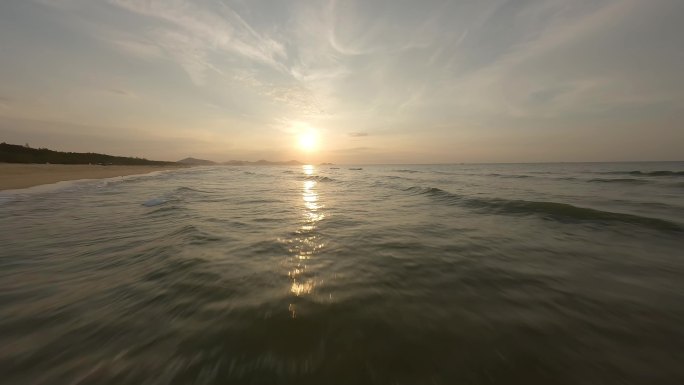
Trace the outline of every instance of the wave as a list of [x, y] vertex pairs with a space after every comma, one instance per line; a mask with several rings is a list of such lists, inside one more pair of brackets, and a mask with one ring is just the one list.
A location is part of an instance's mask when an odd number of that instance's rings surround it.
[[177, 242], [186, 242], [192, 245], [204, 244], [210, 242], [221, 241], [223, 238], [212, 234], [199, 228], [199, 227], [189, 224], [191, 225], [184, 225], [177, 228], [166, 235], [166, 239], [176, 239]]
[[150, 207], [157, 207], [145, 213], [145, 215], [156, 216], [172, 216], [177, 212], [179, 211], [180, 207], [176, 205], [169, 205], [161, 204], [163, 205], [153, 206], [147, 206]]
[[653, 171], [642, 171], [636, 170], [634, 171], [620, 171], [600, 172], [600, 174], [626, 175], [633, 175], [653, 177], [664, 176], [677, 176], [684, 177], [684, 171], [671, 171], [667, 170]]
[[16, 199], [16, 195], [14, 195], [4, 194], [0, 193], [0, 205], [6, 204]]
[[307, 176], [303, 179], [307, 180], [321, 182], [334, 182], [335, 180], [331, 178], [323, 176], [313, 175], [309, 176]]
[[421, 173], [421, 171], [406, 169], [396, 169], [398, 170], [393, 170], [394, 172], [407, 173]]
[[174, 191], [179, 192], [190, 192], [207, 193], [211, 193], [208, 191], [202, 190], [189, 187], [179, 187]]
[[651, 183], [648, 181], [639, 179], [627, 178], [606, 179], [602, 178], [598, 178], [594, 179], [588, 180], [588, 182], [593, 183], [612, 183], [633, 184], [646, 184]]
[[169, 202], [170, 201], [164, 198], [156, 197], [158, 198], [153, 198], [148, 200], [141, 204], [144, 206], [148, 207], [152, 207], [162, 205]]
[[149, 199], [142, 203], [143, 206], [149, 207], [153, 207], [163, 205], [170, 202], [177, 202], [182, 200], [183, 194], [190, 194], [194, 193], [209, 194], [210, 192], [189, 187], [182, 186], [178, 187], [171, 192], [154, 198]]
[[574, 221], [581, 221], [618, 222], [648, 227], [660, 230], [675, 231], [679, 232], [684, 231], [679, 224], [669, 221], [657, 218], [621, 213], [612, 212], [575, 206], [570, 204], [554, 202], [515, 200], [496, 198], [473, 198], [451, 193], [441, 189], [433, 187], [423, 188], [414, 186], [404, 190], [417, 194], [429, 196], [451, 205], [457, 205], [493, 214], [508, 215], [540, 215], [559, 222]]
[[402, 180], [411, 181], [415, 181], [415, 179], [403, 176], [391, 175], [385, 175], [384, 178], [394, 180]]
[[533, 176], [527, 175], [523, 175], [507, 174], [503, 174], [493, 173], [491, 174], [487, 174], [487, 176], [491, 176], [505, 178], [533, 178]]
[[240, 205], [247, 205], [264, 204], [280, 203], [284, 202], [278, 199], [270, 199], [264, 198], [262, 199], [250, 199], [242, 201], [235, 202], [235, 204]]

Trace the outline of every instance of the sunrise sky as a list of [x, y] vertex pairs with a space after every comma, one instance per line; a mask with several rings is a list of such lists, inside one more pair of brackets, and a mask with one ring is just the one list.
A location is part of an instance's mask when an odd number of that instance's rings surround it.
[[233, 159], [259, 159], [351, 163], [389, 163], [682, 160], [684, 142], [684, 0], [399, 1], [47, 0], [4, 0], [0, 2], [0, 141], [72, 151], [90, 151], [173, 160], [190, 156], [221, 161]]

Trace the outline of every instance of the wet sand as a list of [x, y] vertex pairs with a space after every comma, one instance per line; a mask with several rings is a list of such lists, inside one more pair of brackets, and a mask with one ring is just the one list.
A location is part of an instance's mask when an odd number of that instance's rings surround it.
[[0, 163], [0, 190], [28, 188], [39, 185], [54, 183], [62, 181], [85, 179], [98, 179], [139, 174], [144, 174], [157, 171], [169, 170], [181, 168], [186, 166], [113, 166], [87, 165], [69, 165], [47, 164], [20, 164]]

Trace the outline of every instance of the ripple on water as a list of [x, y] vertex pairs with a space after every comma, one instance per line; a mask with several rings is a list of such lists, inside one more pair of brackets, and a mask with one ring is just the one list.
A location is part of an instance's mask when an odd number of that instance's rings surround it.
[[[0, 373], [7, 384], [207, 384], [286, 383], [467, 384], [504, 383], [545, 384], [680, 383], [684, 375], [680, 361], [684, 297], [681, 226], [674, 215], [684, 204], [672, 188], [681, 166], [645, 165], [451, 165], [363, 166], [363, 172], [342, 167], [330, 179], [319, 167], [201, 168], [104, 186], [89, 183], [71, 190], [23, 194], [0, 207], [0, 231]], [[586, 181], [598, 179], [649, 179], [649, 184]], [[593, 202], [590, 208], [575, 202]], [[527, 175], [535, 178], [497, 177]]]

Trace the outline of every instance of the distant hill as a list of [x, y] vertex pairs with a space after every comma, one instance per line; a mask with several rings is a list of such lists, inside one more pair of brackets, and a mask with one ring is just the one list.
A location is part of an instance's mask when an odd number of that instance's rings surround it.
[[40, 163], [69, 164], [90, 164], [113, 165], [169, 165], [176, 164], [175, 162], [159, 161], [153, 161], [142, 158], [115, 156], [96, 153], [87, 153], [65, 152], [55, 151], [44, 148], [40, 148], [36, 149], [25, 146], [3, 143], [0, 143], [0, 162], [13, 163]]
[[296, 160], [284, 161], [275, 161], [259, 160], [255, 162], [246, 161], [238, 160], [231, 160], [222, 164], [227, 165], [302, 165], [302, 163]]
[[176, 162], [178, 163], [186, 165], [214, 165], [217, 163], [212, 161], [208, 160], [199, 159], [190, 157], [183, 159]]

